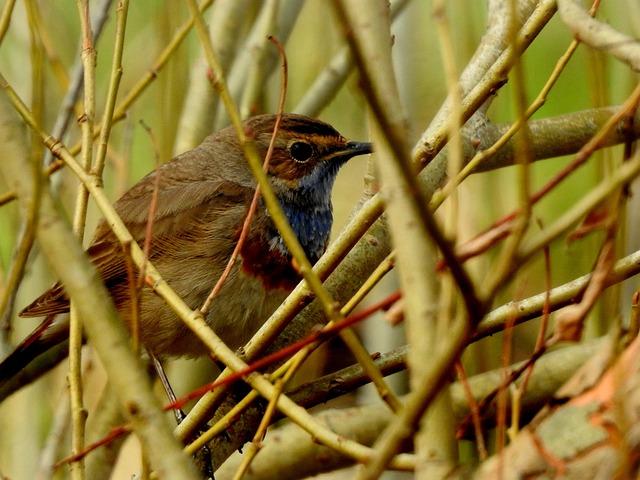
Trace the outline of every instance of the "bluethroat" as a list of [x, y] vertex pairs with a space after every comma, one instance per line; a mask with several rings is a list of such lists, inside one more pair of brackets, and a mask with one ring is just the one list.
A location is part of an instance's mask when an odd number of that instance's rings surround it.
[[[180, 155], [144, 177], [115, 203], [115, 208], [138, 243], [143, 244], [151, 199], [157, 180], [158, 192], [149, 257], [163, 277], [191, 308], [196, 309], [202, 305], [220, 276], [234, 249], [256, 187], [233, 128], [227, 128], [209, 136], [196, 148]], [[282, 118], [268, 172], [270, 182], [292, 227], [311, 262], [316, 262], [326, 249], [332, 223], [331, 192], [338, 170], [350, 157], [371, 153], [371, 144], [348, 141], [329, 124], [304, 116], [285, 113]], [[238, 259], [207, 315], [205, 320], [232, 349], [246, 342], [300, 280], [291, 256], [265, 206], [261, 202], [252, 221], [249, 232]], [[204, 345], [151, 289], [145, 287], [140, 294], [139, 317], [141, 342], [150, 351], [159, 356], [196, 356], [207, 353]], [[131, 301], [126, 262], [122, 247], [104, 220], [98, 226], [87, 252], [110, 292], [122, 318], [130, 322]], [[66, 338], [65, 324], [56, 321], [45, 333], [21, 346], [0, 365], [0, 381], [16, 373], [37, 355]], [[57, 283], [19, 313], [23, 317], [55, 316], [69, 311], [69, 300], [61, 284]], [[253, 137], [259, 153], [264, 157], [271, 139], [276, 117], [272, 115], [259, 115], [244, 122], [245, 131]]]

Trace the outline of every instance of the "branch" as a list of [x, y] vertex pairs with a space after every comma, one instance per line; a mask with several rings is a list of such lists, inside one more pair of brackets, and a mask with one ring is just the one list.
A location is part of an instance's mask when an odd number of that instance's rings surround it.
[[[129, 337], [108, 293], [95, 269], [88, 260], [78, 240], [55, 207], [49, 191], [45, 190], [42, 194], [40, 217], [37, 230], [37, 239], [50, 264], [76, 306], [85, 326], [89, 339], [95, 347], [116, 390], [125, 413], [145, 447], [155, 468], [172, 478], [198, 478], [195, 469], [176, 441], [152, 391], [150, 382], [139, 360], [130, 349]], [[24, 173], [24, 166], [20, 158], [10, 157], [1, 162], [0, 170], [9, 183], [16, 188], [21, 202], [31, 196], [32, 185]], [[6, 99], [3, 95], [1, 111], [3, 127], [9, 124]], [[2, 77], [2, 89], [9, 88]], [[1, 132], [8, 136], [8, 128], [2, 128]]]
[[637, 428], [640, 417], [640, 337], [636, 337], [632, 344], [619, 356], [612, 367], [608, 368], [609, 362], [616, 353], [612, 343], [592, 357], [556, 395], [559, 400], [569, 399], [566, 403], [557, 402], [551, 405], [520, 433], [504, 451], [502, 456], [494, 456], [481, 465], [474, 478], [479, 480], [499, 478], [531, 478], [545, 472], [549, 477], [578, 478], [633, 478], [635, 474], [635, 455], [640, 447], [640, 439]]
[[558, 7], [560, 15], [563, 21], [580, 41], [594, 48], [610, 54], [628, 65], [636, 72], [640, 72], [640, 40], [619, 32], [607, 24], [590, 16], [576, 0], [558, 0]]
[[[293, 424], [270, 431], [260, 453], [253, 462], [251, 469], [244, 478], [248, 480], [268, 480], [282, 478], [302, 478], [353, 464], [349, 459], [315, 443]], [[526, 410], [533, 412], [546, 402], [581, 366], [603, 348], [606, 339], [599, 339], [593, 341], [556, 350], [541, 357], [535, 365], [522, 405]], [[336, 431], [367, 444], [373, 443], [378, 435], [394, 416], [383, 404], [378, 404], [341, 409], [331, 409], [318, 415], [322, 421]], [[288, 393], [304, 405], [310, 407], [333, 397], [321, 399], [322, 391], [326, 389], [335, 389], [344, 392], [343, 386], [353, 386], [354, 375], [364, 379], [363, 373], [356, 374], [357, 366], [353, 366], [296, 388]], [[469, 382], [473, 397], [479, 401], [503, 382], [503, 369], [496, 369], [470, 378]], [[457, 382], [451, 385], [452, 408], [457, 422], [469, 414], [469, 405], [461, 384]], [[235, 454], [215, 473], [218, 480], [229, 479], [243, 458], [240, 454]], [[400, 350], [382, 356], [375, 361], [381, 370], [387, 374], [394, 373], [388, 367], [399, 358]], [[520, 363], [511, 367], [518, 368]], [[284, 450], [288, 455], [281, 455]]]
[[[200, 54], [190, 71], [190, 77], [185, 100], [177, 130], [174, 150], [176, 155], [195, 147], [210, 133], [213, 125], [219, 97], [211, 87], [207, 72], [208, 66], [203, 54]], [[209, 18], [211, 40], [222, 69], [227, 71], [232, 59], [235, 47], [241, 36], [236, 34], [247, 20], [246, 13], [248, 6], [248, 0], [217, 0], [215, 8], [211, 10]]]

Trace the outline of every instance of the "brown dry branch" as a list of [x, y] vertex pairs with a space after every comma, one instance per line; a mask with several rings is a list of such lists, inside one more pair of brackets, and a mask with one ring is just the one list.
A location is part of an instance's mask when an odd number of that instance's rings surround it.
[[[253, 480], [279, 479], [285, 474], [291, 478], [301, 478], [353, 464], [349, 459], [314, 442], [295, 426], [289, 425], [274, 430], [267, 435], [262, 450], [252, 463], [252, 467], [245, 478]], [[523, 409], [534, 412], [593, 355], [604, 347], [605, 341], [601, 339], [583, 344], [566, 347], [547, 354], [540, 359], [534, 368], [529, 388], [522, 401]], [[337, 431], [370, 445], [394, 416], [380, 403], [345, 409], [332, 409], [320, 414], [321, 419]], [[311, 406], [332, 397], [332, 390], [338, 394], [359, 378], [365, 378], [358, 366], [354, 366], [300, 386], [289, 394], [301, 404]], [[499, 369], [469, 378], [469, 386], [477, 402], [500, 384], [502, 375]], [[451, 387], [452, 408], [457, 422], [469, 413], [469, 404], [462, 384], [454, 383]], [[242, 456], [236, 452], [216, 473], [216, 479], [229, 479], [241, 461]], [[394, 365], [400, 352], [384, 355], [376, 361], [382, 371], [390, 373], [395, 370]], [[486, 420], [486, 427], [495, 421], [495, 411], [491, 411]], [[290, 453], [282, 456], [283, 450]], [[521, 364], [513, 367], [520, 368]]]
[[500, 475], [506, 479], [527, 477], [532, 479], [546, 478], [550, 475], [563, 475], [567, 478], [633, 478], [637, 467], [637, 452], [640, 447], [637, 429], [640, 423], [638, 403], [640, 399], [639, 372], [640, 338], [636, 338], [611, 366], [607, 368], [612, 355], [598, 355], [585, 364], [569, 383], [555, 394], [561, 403], [549, 407], [518, 435], [512, 444], [506, 448], [503, 469], [500, 474], [497, 458], [491, 458], [474, 475], [474, 479], [493, 479]]

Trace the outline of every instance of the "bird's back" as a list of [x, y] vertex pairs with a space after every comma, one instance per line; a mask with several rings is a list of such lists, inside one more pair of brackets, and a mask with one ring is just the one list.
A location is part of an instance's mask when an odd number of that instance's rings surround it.
[[[139, 245], [143, 246], [149, 219], [149, 211], [155, 191], [157, 196], [153, 218], [149, 257], [165, 280], [192, 308], [199, 308], [221, 274], [232, 252], [254, 190], [253, 180], [243, 157], [229, 156], [225, 152], [238, 152], [228, 144], [235, 140], [223, 131], [210, 136], [198, 148], [177, 157], [144, 177], [115, 203], [114, 207]], [[131, 310], [127, 272], [127, 264], [122, 247], [106, 222], [101, 220], [87, 252], [108, 288], [121, 315], [128, 320]], [[165, 303], [146, 287], [140, 299], [140, 313], [143, 341], [150, 349], [169, 354], [189, 354], [191, 349], [200, 350], [199, 340], [194, 347], [189, 346], [193, 339], [182, 341], [165, 332], [178, 327], [180, 321]], [[21, 312], [22, 317], [31, 317], [63, 313], [69, 311], [69, 301], [61, 284], [57, 283]], [[260, 313], [265, 295], [237, 267], [228, 281], [233, 290], [245, 298], [245, 305], [256, 297], [256, 302], [249, 310]], [[214, 303], [214, 309], [230, 319], [242, 314], [231, 312], [236, 308], [232, 298], [226, 298], [228, 286], [220, 294], [221, 300]], [[220, 303], [226, 303], [226, 308], [215, 307]], [[187, 337], [192, 336], [185, 328], [183, 334]]]

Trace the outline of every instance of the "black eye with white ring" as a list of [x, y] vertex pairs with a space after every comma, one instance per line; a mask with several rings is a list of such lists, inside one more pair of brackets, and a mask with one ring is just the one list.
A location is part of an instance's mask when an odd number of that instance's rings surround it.
[[309, 143], [301, 141], [294, 141], [289, 147], [289, 152], [291, 156], [295, 161], [300, 162], [306, 162], [312, 157], [313, 153], [313, 147]]

